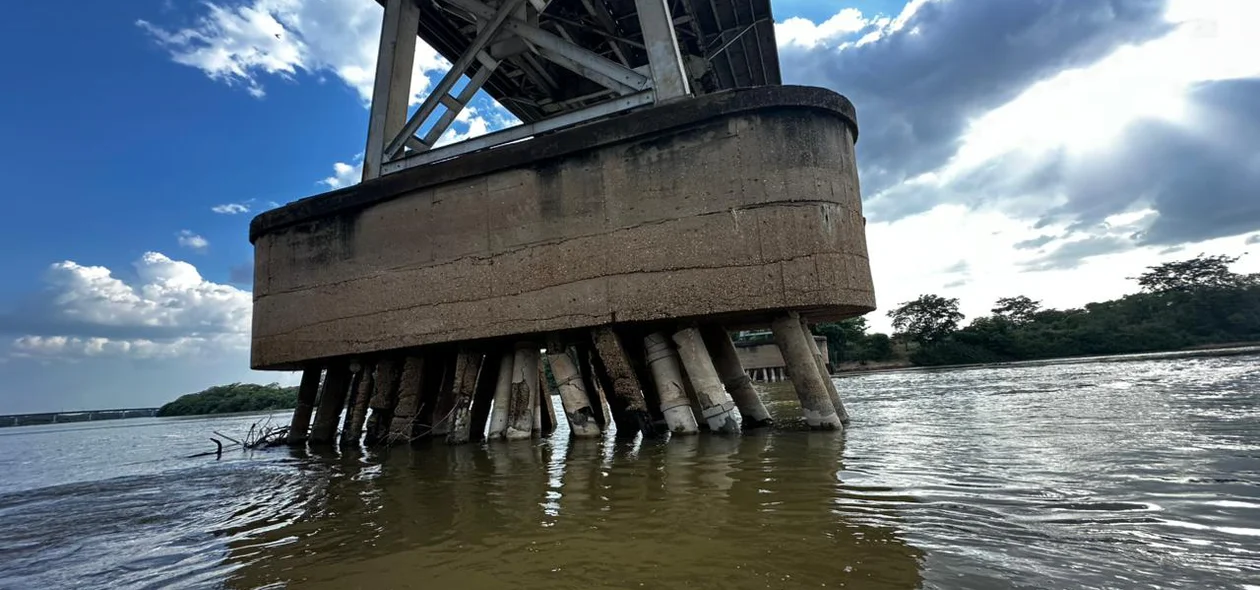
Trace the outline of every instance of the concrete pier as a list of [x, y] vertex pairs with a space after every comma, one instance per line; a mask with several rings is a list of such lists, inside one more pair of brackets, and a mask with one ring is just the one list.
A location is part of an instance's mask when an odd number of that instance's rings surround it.
[[781, 349], [788, 373], [800, 401], [805, 421], [811, 429], [828, 430], [838, 430], [843, 428], [817, 366], [798, 315], [794, 313], [786, 313], [775, 319], [771, 325], [776, 342]]
[[579, 438], [587, 438], [601, 436], [601, 431], [595, 411], [591, 406], [589, 393], [578, 368], [566, 350], [548, 350], [548, 357], [572, 435]]
[[311, 427], [308, 442], [313, 445], [324, 445], [333, 443], [339, 421], [346, 404], [346, 400], [351, 378], [350, 368], [344, 364], [336, 364], [328, 368], [319, 399], [314, 421]]
[[503, 438], [507, 428], [509, 419], [509, 409], [511, 389], [515, 359], [515, 352], [510, 349], [503, 352], [499, 361], [499, 371], [496, 377], [493, 402], [487, 434], [487, 438], [492, 440]]
[[453, 402], [448, 421], [450, 425], [445, 437], [448, 444], [466, 444], [472, 439], [472, 405], [482, 361], [482, 355], [463, 349], [457, 355], [451, 390]]
[[664, 334], [660, 332], [654, 332], [645, 337], [646, 361], [651, 371], [662, 414], [670, 431], [676, 434], [695, 434], [699, 432], [698, 424], [684, 386], [685, 378], [682, 373], [681, 362], [677, 352]]
[[628, 436], [639, 431], [648, 437], [656, 434], [640, 381], [619, 336], [610, 327], [600, 327], [591, 332], [596, 352], [594, 356], [596, 374], [606, 385], [604, 389], [618, 433], [623, 436]]
[[369, 364], [355, 367], [353, 382], [340, 441], [343, 447], [359, 445], [366, 420], [368, 404], [373, 393], [374, 366]]
[[[391, 437], [393, 410], [397, 402], [400, 377], [406, 363], [400, 359], [396, 360], [386, 358], [377, 363], [373, 386], [373, 393], [369, 403], [370, 414], [365, 429], [365, 444], [374, 445]], [[410, 439], [410, 424], [405, 427], [400, 423], [397, 439], [405, 441]]]
[[305, 443], [309, 432], [314, 404], [317, 397], [323, 370], [309, 368], [304, 371], [299, 385], [297, 405], [291, 420], [290, 430], [287, 435], [287, 441], [291, 444]]
[[708, 424], [711, 431], [718, 433], [740, 433], [740, 424], [735, 417], [735, 404], [722, 384], [698, 328], [688, 327], [674, 333], [673, 340], [677, 345], [680, 358], [698, 398], [703, 414], [703, 418]]
[[250, 223], [255, 252], [255, 307], [250, 366], [262, 370], [294, 370], [321, 359], [382, 353], [412, 347], [593, 328], [615, 324], [723, 316], [725, 325], [764, 325], [782, 309], [804, 312], [815, 321], [834, 321], [874, 309], [853, 149], [856, 127], [854, 109], [840, 94], [812, 87], [764, 87], [716, 93], [661, 105], [514, 144], [384, 176], [263, 213]]
[[742, 427], [746, 429], [770, 426], [773, 421], [768, 411], [755, 390], [741, 363], [729, 332], [717, 325], [701, 326], [701, 334], [713, 359], [714, 365], [725, 388], [739, 410], [742, 418]]
[[841, 399], [830, 372], [827, 368], [827, 361], [813, 336], [804, 317], [801, 318], [802, 329], [805, 335], [807, 343], [821, 377], [828, 392], [829, 397], [836, 412], [842, 423], [848, 425], [850, 419]]
[[518, 344], [515, 351], [508, 404], [508, 418], [504, 437], [508, 440], [520, 440], [529, 439], [534, 431], [538, 389], [538, 362], [539, 348], [527, 343]]

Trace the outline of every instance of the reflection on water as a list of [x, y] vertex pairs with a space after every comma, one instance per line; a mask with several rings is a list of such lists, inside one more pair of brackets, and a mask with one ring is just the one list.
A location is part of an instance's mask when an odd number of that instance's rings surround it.
[[97, 428], [66, 426], [4, 429], [0, 439], [0, 588], [93, 587], [510, 588], [986, 588], [1246, 588], [1260, 568], [1260, 380], [1256, 356], [877, 374], [839, 379], [855, 422], [845, 435], [793, 429], [798, 411], [785, 384], [763, 391], [783, 429], [734, 437], [705, 436], [646, 442], [570, 441], [564, 431], [545, 441], [448, 447], [442, 444], [378, 453], [347, 454], [278, 450], [247, 455], [228, 453], [223, 461], [179, 459], [206, 448], [205, 434], [246, 429], [257, 417], [134, 421]]
[[[642, 444], [556, 439], [548, 443], [450, 447], [441, 445], [387, 454], [375, 465], [356, 458], [327, 459], [328, 478], [317, 496], [307, 498], [305, 521], [230, 544], [229, 560], [249, 564], [232, 573], [231, 586], [255, 587], [285, 580], [303, 587], [344, 587], [348, 578], [382, 587], [495, 588], [512, 581], [524, 588], [624, 588], [628, 586], [716, 588], [835, 585], [860, 581], [863, 588], [910, 588], [918, 585], [920, 552], [900, 541], [892, 521], [866, 524], [851, 521], [835, 507], [843, 439], [834, 433], [790, 433], [791, 442], [776, 434], [735, 437], [694, 437]], [[788, 449], [801, 460], [785, 460]]]

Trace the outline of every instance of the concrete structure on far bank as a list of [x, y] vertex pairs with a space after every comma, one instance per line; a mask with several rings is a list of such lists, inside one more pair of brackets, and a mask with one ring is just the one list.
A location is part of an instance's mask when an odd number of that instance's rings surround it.
[[[789, 379], [785, 361], [779, 346], [771, 339], [762, 340], [758, 339], [751, 341], [736, 341], [735, 344], [741, 364], [747, 375], [755, 382], [777, 382]], [[829, 359], [829, 351], [825, 337], [814, 335], [812, 337], [824, 360]], [[826, 363], [829, 371], [831, 363]]]
[[[854, 108], [843, 96], [820, 88], [780, 86], [768, 1], [671, 4], [645, 0], [593, 4], [575, 1], [388, 0], [361, 184], [292, 203], [254, 218], [249, 235], [255, 246], [253, 369], [305, 371], [291, 440], [331, 444], [342, 419], [341, 442], [387, 444], [441, 435], [454, 444], [482, 438], [531, 438], [556, 428], [539, 389], [557, 384], [573, 434], [599, 435], [615, 424], [618, 433], [733, 432], [769, 423], [728, 331], [768, 326], [799, 395], [808, 426], [838, 430], [847, 417], [807, 322], [840, 320], [875, 309], [854, 153], [858, 130]], [[440, 148], [436, 140], [480, 87], [523, 120], [522, 126]], [[415, 31], [448, 58], [454, 67], [409, 120], [405, 116]], [[575, 21], [571, 11], [582, 9], [590, 19]]]

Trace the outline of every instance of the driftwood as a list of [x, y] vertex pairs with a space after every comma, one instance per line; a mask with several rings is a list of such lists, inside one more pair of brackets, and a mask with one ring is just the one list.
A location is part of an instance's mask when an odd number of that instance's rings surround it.
[[[287, 444], [290, 427], [273, 425], [269, 416], [265, 421], [255, 422], [244, 436], [238, 439], [216, 431], [211, 431], [217, 436], [231, 442], [226, 448], [238, 447], [244, 450], [252, 450], [268, 448]], [[226, 446], [218, 439], [211, 436], [210, 440], [216, 445], [216, 450], [192, 455], [185, 458], [194, 458], [213, 455], [219, 460]]]

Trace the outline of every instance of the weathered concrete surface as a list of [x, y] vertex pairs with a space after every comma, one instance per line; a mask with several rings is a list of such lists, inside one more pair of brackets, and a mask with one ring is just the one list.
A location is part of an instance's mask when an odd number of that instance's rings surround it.
[[761, 400], [742, 366], [737, 352], [729, 333], [720, 326], [708, 325], [701, 327], [701, 333], [723, 385], [739, 410], [742, 418], [742, 428], [748, 429], [769, 426], [774, 421]]
[[874, 308], [854, 154], [854, 110], [845, 98], [823, 88], [767, 87], [719, 93], [677, 102], [434, 165], [393, 174], [352, 187], [306, 199], [260, 215], [251, 226], [255, 263], [252, 366], [257, 369], [294, 369], [307, 360], [365, 354], [431, 344], [673, 318], [712, 318], [736, 329], [741, 322], [768, 323], [774, 310], [795, 309], [820, 322], [862, 314]]
[[318, 368], [309, 368], [304, 371], [300, 382], [298, 394], [298, 403], [292, 418], [290, 429], [287, 435], [287, 442], [291, 444], [299, 444], [305, 442], [310, 428], [313, 406], [318, 394], [322, 374], [322, 370]]
[[826, 430], [842, 430], [843, 426], [832, 403], [807, 341], [807, 334], [803, 329], [799, 316], [792, 314], [786, 314], [772, 321], [772, 328], [776, 342], [781, 349], [787, 371], [800, 401], [803, 415], [807, 424], [811, 429]]

